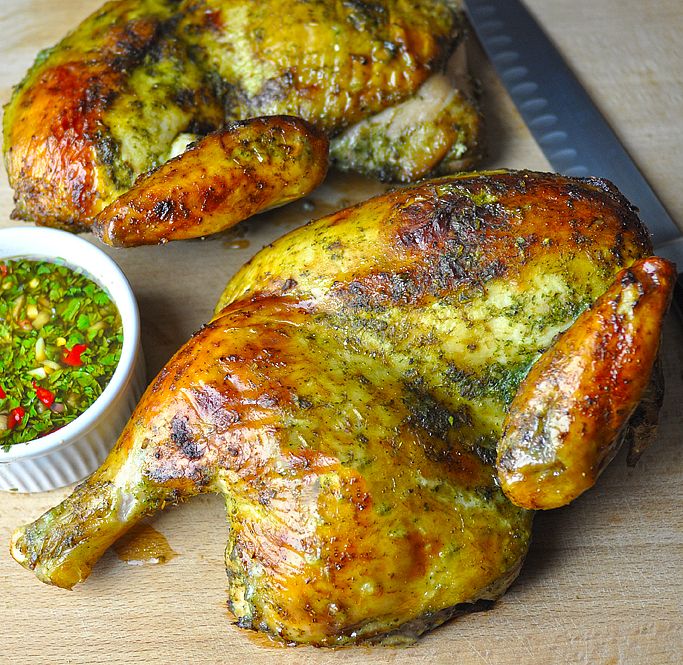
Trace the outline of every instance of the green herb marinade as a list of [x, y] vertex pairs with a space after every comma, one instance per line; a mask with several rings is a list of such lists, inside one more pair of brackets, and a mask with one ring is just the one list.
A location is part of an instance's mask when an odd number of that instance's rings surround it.
[[102, 392], [111, 378], [120, 358], [123, 340], [123, 333], [119, 312], [105, 291], [87, 277], [64, 265], [26, 259], [13, 259], [0, 262], [0, 445], [6, 452], [14, 444], [30, 441], [64, 426], [86, 410]]

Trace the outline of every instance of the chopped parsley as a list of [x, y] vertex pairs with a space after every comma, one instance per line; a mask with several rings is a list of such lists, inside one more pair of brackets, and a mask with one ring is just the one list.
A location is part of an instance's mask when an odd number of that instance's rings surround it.
[[64, 265], [28, 259], [14, 259], [0, 262], [0, 447], [6, 451], [14, 444], [29, 441], [61, 428], [82, 413], [96, 400], [108, 383], [119, 361], [123, 340], [122, 326], [119, 312], [105, 291], [89, 278]]

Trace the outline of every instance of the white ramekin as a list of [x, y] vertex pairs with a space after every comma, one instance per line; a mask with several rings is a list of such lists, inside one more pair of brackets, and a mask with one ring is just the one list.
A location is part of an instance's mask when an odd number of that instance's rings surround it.
[[141, 395], [145, 385], [144, 360], [140, 340], [140, 325], [138, 307], [129, 283], [120, 268], [108, 255], [85, 239], [63, 231], [38, 227], [13, 227], [0, 230], [0, 259], [23, 257], [52, 261], [61, 260], [70, 267], [79, 269], [105, 289], [117, 306], [121, 316], [124, 338], [120, 360], [110, 381], [96, 401], [81, 415], [57, 431], [29, 442], [13, 445], [8, 452], [0, 451], [0, 490], [24, 492], [44, 491], [64, 486], [83, 479], [100, 465], [117, 439]]

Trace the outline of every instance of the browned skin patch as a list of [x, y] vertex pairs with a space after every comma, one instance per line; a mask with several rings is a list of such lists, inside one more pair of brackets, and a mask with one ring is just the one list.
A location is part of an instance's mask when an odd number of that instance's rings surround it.
[[242, 220], [264, 210], [282, 205], [306, 195], [321, 183], [326, 174], [328, 142], [323, 134], [305, 121], [286, 116], [253, 119], [236, 123], [206, 137], [189, 150], [138, 180], [132, 188], [101, 212], [94, 220], [93, 231], [104, 242], [113, 246], [126, 247], [199, 237], [227, 229]]
[[[623, 251], [622, 233], [637, 231], [633, 239], [642, 250], [650, 244], [642, 227], [632, 227], [634, 213], [625, 199], [604, 181], [592, 180], [582, 183], [552, 175], [524, 177], [522, 172], [483, 177], [475, 175], [416, 189], [409, 204], [399, 199], [385, 226], [387, 233], [391, 235], [386, 244], [392, 251], [386, 255], [386, 270], [374, 268], [368, 275], [359, 274], [352, 283], [360, 301], [367, 290], [369, 304], [373, 306], [389, 301], [417, 304], [426, 297], [456, 289], [468, 290], [493, 278], [517, 271], [522, 251], [525, 261], [534, 261], [553, 251], [591, 253], [591, 243], [597, 252], [604, 252], [608, 241], [617, 229], [616, 243], [608, 250], [615, 255]], [[397, 263], [403, 268], [398, 274], [391, 267]], [[400, 227], [392, 223], [394, 218], [401, 220]]]
[[[344, 644], [409, 629], [415, 635], [447, 619], [459, 604], [499, 596], [515, 578], [528, 547], [532, 514], [513, 505], [500, 490], [494, 459], [507, 408], [531, 364], [550, 347], [557, 333], [570, 329], [580, 313], [601, 297], [619, 273], [651, 252], [644, 229], [631, 208], [606, 184], [527, 172], [446, 178], [396, 191], [306, 225], [263, 249], [228, 285], [214, 318], [182, 347], [149, 387], [104, 465], [61, 504], [13, 535], [12, 556], [48, 583], [69, 587], [86, 578], [104, 549], [144, 516], [199, 493], [220, 491], [225, 497], [230, 528], [226, 555], [230, 607], [241, 626], [266, 631], [282, 640], [325, 645]], [[648, 326], [633, 329], [633, 339], [618, 342], [625, 355], [654, 352], [648, 336], [657, 336], [662, 318], [650, 317]], [[579, 425], [589, 424], [598, 441], [609, 438], [618, 426], [574, 401]], [[639, 386], [635, 380], [614, 411], [625, 419]], [[666, 287], [653, 285], [667, 265], [651, 258], [653, 294]], [[604, 340], [594, 325], [586, 338], [612, 344], [609, 326]]]

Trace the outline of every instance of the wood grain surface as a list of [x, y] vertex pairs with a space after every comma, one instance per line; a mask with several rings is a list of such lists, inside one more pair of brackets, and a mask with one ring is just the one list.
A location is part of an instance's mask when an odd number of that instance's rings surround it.
[[[635, 469], [627, 469], [622, 453], [605, 472], [597, 487], [566, 508], [537, 516], [532, 549], [518, 581], [493, 609], [456, 619], [409, 648], [348, 648], [337, 651], [279, 647], [233, 626], [226, 607], [226, 579], [222, 562], [227, 529], [221, 498], [204, 495], [151, 521], [178, 555], [162, 566], [130, 566], [109, 551], [88, 581], [70, 592], [45, 586], [11, 560], [6, 547], [12, 530], [63, 499], [69, 489], [34, 495], [0, 494], [0, 663], [287, 663], [393, 664], [406, 662], [476, 664], [584, 663], [653, 665], [683, 662], [683, 467], [681, 449], [683, 410], [683, 330], [672, 317], [665, 332], [664, 354], [667, 390], [658, 440]], [[680, 0], [528, 0], [677, 220], [683, 222], [680, 178], [683, 171], [683, 65], [680, 53], [683, 13]], [[127, 250], [108, 250], [126, 272], [140, 303], [149, 379], [157, 372], [175, 349], [210, 316], [211, 310], [228, 277], [260, 247], [300, 223], [380, 190], [376, 183], [334, 173], [310, 199], [248, 221], [231, 232], [204, 240]], [[0, 101], [4, 103], [40, 48], [51, 45], [101, 3], [97, 0], [2, 0], [0, 7]], [[549, 168], [473, 40], [470, 46], [472, 65], [483, 85], [483, 104], [488, 124], [489, 155], [485, 167]], [[4, 172], [0, 176], [0, 227], [11, 226], [12, 197]]]

